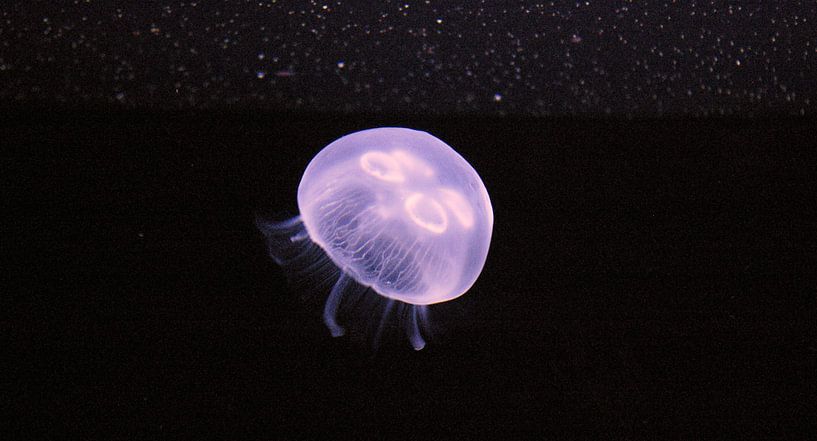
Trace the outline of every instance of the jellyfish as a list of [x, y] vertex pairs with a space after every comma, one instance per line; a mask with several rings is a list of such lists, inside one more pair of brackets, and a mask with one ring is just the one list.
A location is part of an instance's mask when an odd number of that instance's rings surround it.
[[426, 344], [422, 329], [427, 319], [426, 307], [455, 299], [470, 289], [482, 271], [490, 245], [493, 225], [493, 211], [487, 191], [480, 177], [466, 160], [441, 140], [425, 132], [405, 128], [387, 127], [359, 131], [339, 138], [320, 151], [307, 166], [296, 193], [300, 215], [286, 221], [276, 222], [258, 218], [256, 222], [259, 229], [266, 237], [269, 253], [276, 262], [284, 267], [296, 265], [301, 273], [326, 271], [326, 265], [339, 270], [323, 308], [323, 320], [333, 337], [344, 335], [346, 329], [338, 320], [338, 309], [347, 293], [358, 287], [385, 300], [384, 317], [398, 305], [402, 325], [414, 350], [421, 350]]

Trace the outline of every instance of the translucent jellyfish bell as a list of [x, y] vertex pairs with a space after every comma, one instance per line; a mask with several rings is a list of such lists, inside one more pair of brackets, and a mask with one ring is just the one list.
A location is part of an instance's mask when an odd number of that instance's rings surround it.
[[[345, 329], [337, 323], [337, 311], [346, 290], [354, 283], [370, 288], [376, 294], [388, 299], [386, 314], [397, 301], [406, 318], [405, 327], [412, 345], [419, 351], [425, 344], [420, 328], [427, 305], [448, 301], [461, 296], [474, 284], [485, 263], [492, 233], [493, 212], [486, 188], [473, 168], [448, 145], [428, 133], [404, 128], [377, 128], [349, 134], [331, 143], [315, 156], [307, 167], [298, 189], [300, 216], [282, 223], [259, 221], [258, 226], [267, 237], [271, 256], [283, 265], [310, 255], [309, 248], [317, 244], [341, 271], [325, 305], [324, 320], [333, 336], [343, 335]], [[300, 266], [316, 266], [307, 259]]]

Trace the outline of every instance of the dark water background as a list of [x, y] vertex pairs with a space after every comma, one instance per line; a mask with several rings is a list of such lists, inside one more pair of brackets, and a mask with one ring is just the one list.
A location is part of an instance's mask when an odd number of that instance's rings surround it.
[[[815, 121], [810, 119], [615, 119], [433, 118], [258, 112], [45, 111], [15, 109], [2, 117], [6, 218], [7, 298], [15, 300], [4, 312], [2, 336], [12, 363], [6, 372], [7, 410], [29, 418], [7, 420], [9, 438], [79, 433], [89, 437], [168, 437], [206, 430], [209, 436], [241, 437], [248, 430], [279, 440], [354, 433], [377, 438], [545, 438], [682, 439], [739, 435], [743, 438], [797, 438], [815, 434], [815, 225]], [[453, 146], [479, 171], [492, 198], [496, 225], [487, 265], [471, 293], [431, 311], [445, 330], [418, 353], [399, 337], [387, 337], [376, 353], [348, 338], [330, 339], [317, 309], [293, 293], [283, 274], [268, 257], [252, 219], [257, 212], [294, 213], [297, 183], [309, 159], [332, 140], [358, 129], [394, 125], [426, 130]]]

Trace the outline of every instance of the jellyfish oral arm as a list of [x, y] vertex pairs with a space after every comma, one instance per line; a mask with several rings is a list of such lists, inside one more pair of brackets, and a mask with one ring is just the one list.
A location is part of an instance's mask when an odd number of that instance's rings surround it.
[[323, 317], [326, 325], [333, 337], [338, 337], [345, 334], [345, 329], [337, 323], [336, 318], [338, 308], [344, 291], [352, 280], [345, 272], [342, 271], [337, 281], [333, 287], [327, 299], [324, 309]]
[[425, 347], [426, 343], [421, 334], [419, 323], [418, 315], [424, 315], [426, 306], [420, 305], [415, 305], [410, 312], [410, 321], [411, 319], [410, 327], [408, 331], [408, 337], [413, 348], [418, 351], [423, 349]]

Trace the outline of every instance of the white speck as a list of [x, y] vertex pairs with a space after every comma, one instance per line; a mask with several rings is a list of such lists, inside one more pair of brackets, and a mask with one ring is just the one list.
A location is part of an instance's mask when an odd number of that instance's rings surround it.
[[338, 61], [337, 63], [337, 67], [342, 69], [343, 68], [345, 67], [345, 62], [343, 61]]
[[741, 66], [741, 62], [740, 60], [736, 60], [736, 64], [737, 66]]
[[257, 57], [259, 61], [260, 60], [264, 60], [265, 58], [265, 54], [263, 53], [258, 53]]
[[497, 93], [495, 93], [493, 97], [494, 101], [496, 102], [500, 102], [502, 99], [503, 98], [501, 94]]
[[264, 71], [257, 71], [256, 73], [256, 77], [259, 79], [264, 79], [266, 75], [266, 72]]
[[442, 18], [437, 18], [436, 21], [437, 24], [442, 24], [443, 22]]

